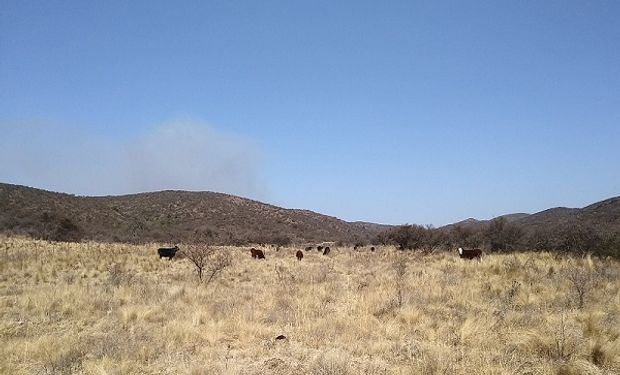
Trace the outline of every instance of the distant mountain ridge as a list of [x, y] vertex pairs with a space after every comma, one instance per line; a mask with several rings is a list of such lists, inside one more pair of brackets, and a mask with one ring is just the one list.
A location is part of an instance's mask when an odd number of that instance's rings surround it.
[[276, 206], [228, 194], [211, 192], [166, 191], [102, 197], [85, 197], [53, 192], [24, 186], [0, 183], [0, 232], [25, 234], [37, 237], [46, 237], [60, 231], [76, 232], [81, 238], [101, 241], [158, 242], [180, 242], [193, 240], [197, 238], [206, 238], [225, 243], [263, 242], [272, 243], [291, 241], [304, 242], [341, 241], [345, 242], [368, 241], [389, 226], [371, 223], [349, 222], [307, 210], [281, 208]]
[[591, 204], [582, 208], [575, 208], [559, 207], [547, 209], [533, 214], [521, 213], [502, 215], [490, 220], [479, 220], [471, 218], [441, 227], [448, 229], [458, 226], [469, 229], [477, 230], [483, 228], [493, 220], [500, 218], [504, 218], [507, 222], [518, 226], [530, 233], [540, 229], [551, 229], [562, 226], [580, 225], [590, 227], [596, 227], [601, 232], [620, 233], [620, 196], [611, 198]]
[[473, 218], [469, 218], [461, 221], [443, 226], [442, 228], [450, 229], [451, 228], [457, 226], [464, 228], [477, 230], [489, 224], [492, 220], [500, 218], [504, 218], [508, 222], [514, 222], [523, 218], [530, 216], [530, 214], [524, 213], [515, 213], [511, 214], [501, 215], [495, 218], [486, 220], [481, 220]]
[[515, 221], [518, 225], [522, 226], [524, 230], [531, 231], [540, 227], [544, 227], [564, 225], [583, 225], [591, 227], [597, 227], [600, 232], [607, 232], [620, 233], [620, 197], [615, 197], [600, 201], [582, 208], [573, 208], [559, 207], [545, 210], [528, 216]]

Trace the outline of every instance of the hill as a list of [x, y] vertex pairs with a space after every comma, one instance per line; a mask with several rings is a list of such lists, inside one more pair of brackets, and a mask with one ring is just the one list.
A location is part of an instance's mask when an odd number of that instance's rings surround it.
[[209, 237], [220, 243], [240, 244], [250, 242], [267, 243], [340, 241], [344, 242], [367, 241], [390, 226], [360, 222], [350, 223], [331, 216], [323, 215], [307, 210], [287, 209], [227, 194], [211, 192], [165, 191], [116, 196], [85, 197], [47, 191], [29, 187], [0, 183], [0, 232], [29, 235], [36, 238], [134, 242], [138, 243], [153, 241], [174, 243]]
[[519, 219], [514, 222], [523, 227], [527, 231], [534, 231], [543, 228], [552, 228], [562, 226], [578, 226], [595, 227], [602, 232], [607, 232], [620, 233], [620, 197], [614, 197], [590, 205], [582, 208], [571, 208], [561, 207], [545, 210]]
[[587, 206], [582, 208], [575, 208], [559, 207], [547, 209], [533, 214], [521, 213], [502, 215], [489, 220], [478, 220], [474, 218], [469, 218], [456, 223], [447, 225], [441, 228], [449, 229], [458, 226], [464, 229], [478, 230], [484, 228], [494, 220], [502, 218], [508, 223], [514, 224], [522, 229], [527, 233], [543, 230], [549, 230], [561, 227], [582, 226], [591, 228], [595, 227], [598, 231], [608, 233], [620, 233], [620, 197], [613, 197]]
[[516, 213], [512, 214], [508, 214], [499, 216], [493, 219], [485, 220], [480, 220], [473, 218], [469, 218], [456, 223], [450, 224], [441, 228], [449, 229], [458, 226], [462, 228], [474, 230], [478, 230], [483, 228], [488, 225], [491, 221], [495, 219], [502, 218], [507, 222], [511, 223], [524, 218], [530, 216], [530, 214], [524, 213]]
[[608, 255], [620, 257], [620, 197], [614, 197], [580, 208], [557, 207], [531, 214], [514, 214], [501, 216], [491, 220], [483, 220], [469, 219], [440, 228], [448, 234], [452, 245], [456, 244], [468, 246], [483, 246], [492, 250], [514, 250], [518, 249], [551, 250], [582, 253], [591, 252], [600, 255]]

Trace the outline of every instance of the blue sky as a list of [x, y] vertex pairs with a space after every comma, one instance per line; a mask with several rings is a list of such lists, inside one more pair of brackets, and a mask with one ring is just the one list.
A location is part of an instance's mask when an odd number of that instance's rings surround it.
[[101, 195], [165, 189], [214, 190], [245, 196], [289, 208], [305, 208], [349, 220], [442, 225], [469, 217], [486, 218], [513, 212], [534, 212], [556, 206], [579, 207], [620, 193], [620, 1], [509, 1], [477, 2], [401, 1], [386, 2], [344, 1], [201, 1], [161, 2], [3, 1], [0, 7], [0, 133], [0, 181], [84, 195]]

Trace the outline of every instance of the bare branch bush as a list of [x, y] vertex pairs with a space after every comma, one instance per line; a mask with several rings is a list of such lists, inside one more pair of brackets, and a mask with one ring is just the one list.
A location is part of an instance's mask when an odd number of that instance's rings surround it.
[[583, 267], [576, 265], [571, 265], [564, 269], [564, 274], [566, 278], [570, 283], [576, 295], [578, 302], [578, 307], [583, 308], [587, 294], [591, 287], [594, 281], [594, 277], [593, 272]]
[[210, 257], [210, 261], [207, 266], [207, 273], [209, 276], [206, 282], [208, 284], [219, 274], [225, 269], [230, 266], [231, 266], [232, 262], [229, 252], [225, 251], [214, 251]]
[[206, 282], [209, 283], [213, 280], [215, 276], [231, 265], [230, 253], [217, 250], [205, 243], [196, 243], [187, 245], [186, 246], [183, 252], [184, 256], [194, 265], [199, 281], [202, 282], [205, 271], [209, 276]]

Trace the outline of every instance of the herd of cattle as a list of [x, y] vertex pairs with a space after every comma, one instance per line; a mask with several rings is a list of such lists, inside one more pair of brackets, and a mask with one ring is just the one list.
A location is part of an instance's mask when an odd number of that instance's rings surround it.
[[[458, 251], [459, 257], [463, 259], [480, 259], [482, 255], [482, 250], [477, 248], [473, 249], [464, 249], [459, 246]], [[175, 246], [171, 248], [158, 248], [158, 254], [160, 258], [167, 258], [171, 260], [175, 257], [176, 253], [180, 250], [178, 246]], [[265, 259], [265, 255], [263, 251], [252, 247], [250, 250], [251, 257], [257, 259]], [[315, 247], [322, 255], [327, 256], [331, 251], [329, 246], [319, 246], [321, 245]], [[301, 261], [305, 254], [300, 250], [298, 250], [295, 255], [298, 260]], [[305, 247], [305, 251], [309, 251], [314, 249], [314, 245]], [[369, 249], [374, 252], [375, 250], [374, 246]], [[353, 248], [356, 250], [359, 248], [357, 245]]]

